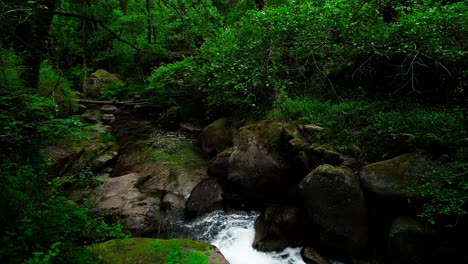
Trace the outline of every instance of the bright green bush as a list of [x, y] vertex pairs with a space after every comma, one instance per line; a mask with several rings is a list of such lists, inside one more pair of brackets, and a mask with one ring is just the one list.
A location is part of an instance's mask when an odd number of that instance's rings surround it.
[[459, 149], [468, 147], [467, 133], [464, 124], [465, 120], [461, 109], [456, 107], [452, 108], [423, 107], [412, 102], [396, 101], [346, 101], [335, 103], [329, 101], [323, 102], [316, 99], [301, 98], [293, 99], [285, 96], [282, 100], [278, 101], [268, 115], [271, 118], [278, 118], [295, 122], [316, 124], [325, 128], [324, 132], [315, 136], [315, 140], [333, 142], [341, 150], [345, 150], [351, 147], [353, 143], [359, 145], [367, 156], [362, 158], [370, 160], [376, 160], [395, 155], [418, 148], [424, 148], [438, 154], [443, 153], [452, 153]]
[[468, 216], [468, 163], [465, 161], [452, 161], [446, 164], [430, 163], [418, 169], [422, 170], [415, 173], [417, 180], [411, 189], [420, 193], [422, 197], [428, 200], [419, 216], [427, 220], [433, 224], [442, 218], [448, 216], [457, 217]]

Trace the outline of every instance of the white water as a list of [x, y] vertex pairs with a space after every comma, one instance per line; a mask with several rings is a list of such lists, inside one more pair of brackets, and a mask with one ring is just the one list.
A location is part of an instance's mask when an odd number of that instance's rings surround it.
[[228, 214], [218, 211], [180, 227], [190, 238], [208, 242], [218, 247], [230, 264], [305, 264], [300, 255], [300, 248], [288, 248], [280, 252], [260, 252], [253, 249], [252, 245], [254, 238], [254, 223], [259, 214], [255, 213], [250, 213]]

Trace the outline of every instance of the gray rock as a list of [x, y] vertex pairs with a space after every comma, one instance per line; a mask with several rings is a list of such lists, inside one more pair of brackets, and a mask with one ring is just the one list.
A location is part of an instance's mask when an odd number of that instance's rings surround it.
[[365, 246], [367, 242], [366, 213], [364, 197], [360, 185], [358, 177], [349, 168], [341, 167], [336, 167], [326, 164], [320, 166], [315, 169], [302, 180], [299, 185], [299, 191], [311, 222], [319, 226], [320, 238], [322, 244], [329, 248], [338, 252], [349, 254], [353, 254], [357, 252]]
[[233, 142], [232, 135], [234, 131], [231, 126], [230, 121], [226, 118], [222, 118], [215, 121], [203, 129], [198, 139], [202, 149], [205, 153], [212, 156], [217, 154], [221, 152], [227, 148], [232, 147]]
[[217, 180], [218, 179], [211, 178], [203, 181], [198, 184], [193, 190], [187, 202], [186, 207], [186, 216], [188, 219], [192, 219], [214, 211], [216, 210], [223, 209], [223, 191]]

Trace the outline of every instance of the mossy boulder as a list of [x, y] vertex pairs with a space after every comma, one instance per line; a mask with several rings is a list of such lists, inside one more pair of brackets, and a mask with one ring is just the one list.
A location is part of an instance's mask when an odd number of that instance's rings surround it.
[[412, 177], [411, 171], [415, 169], [419, 165], [426, 160], [423, 154], [415, 152], [402, 155], [391, 159], [370, 164], [367, 165], [362, 168], [360, 174], [360, 178], [364, 188], [373, 193], [384, 196], [395, 196], [414, 197], [418, 194], [409, 190], [410, 186], [414, 183]]
[[233, 144], [233, 137], [232, 137], [234, 130], [228, 118], [222, 118], [215, 121], [203, 129], [198, 139], [200, 145], [202, 150], [207, 154], [213, 156], [232, 146]]
[[98, 69], [97, 71], [91, 74], [89, 78], [87, 78], [86, 82], [84, 85], [84, 94], [89, 98], [100, 98], [101, 96], [101, 92], [105, 85], [112, 83], [124, 83], [119, 76], [118, 76], [107, 71], [103, 69]]
[[281, 200], [291, 194], [288, 190], [288, 186], [295, 184], [299, 181], [298, 176], [291, 172], [292, 166], [291, 158], [288, 154], [288, 142], [295, 137], [299, 137], [299, 134], [295, 126], [275, 120], [267, 120], [241, 128], [233, 135], [234, 149], [229, 159], [227, 180], [235, 184], [246, 193], [257, 198]]
[[115, 142], [102, 142], [98, 139], [95, 138], [91, 139], [67, 140], [62, 140], [59, 144], [47, 147], [41, 151], [43, 156], [51, 161], [54, 174], [58, 176], [63, 175], [72, 175], [77, 173], [86, 168], [94, 172], [99, 171], [104, 168], [116, 158], [118, 154], [119, 148], [118, 144]]
[[344, 167], [336, 167], [326, 164], [316, 168], [299, 183], [299, 192], [311, 223], [315, 224], [319, 233], [319, 238], [318, 245], [327, 247], [327, 250], [339, 252], [346, 254], [354, 254], [364, 247], [367, 242], [366, 211], [364, 197], [358, 178], [351, 169]]
[[[161, 264], [168, 263], [165, 259], [170, 253], [173, 261], [172, 263], [187, 263], [195, 258], [208, 260], [208, 263], [229, 264], [217, 248], [210, 244], [186, 239], [171, 239], [167, 240], [147, 238], [128, 238], [130, 239], [112, 240], [94, 245], [90, 248], [98, 255], [99, 260], [103, 263], [114, 264]], [[196, 262], [200, 264], [205, 262]]]

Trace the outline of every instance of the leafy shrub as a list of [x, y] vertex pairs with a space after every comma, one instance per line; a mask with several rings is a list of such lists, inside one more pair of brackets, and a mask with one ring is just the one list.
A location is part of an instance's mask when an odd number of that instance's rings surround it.
[[41, 64], [39, 75], [38, 94], [44, 97], [50, 98], [54, 102], [56, 106], [56, 110], [61, 116], [65, 116], [77, 110], [76, 106], [77, 100], [76, 93], [71, 89], [70, 84], [63, 75], [59, 75], [55, 69], [46, 61]]
[[456, 107], [452, 108], [428, 108], [413, 103], [401, 101], [344, 101], [337, 103], [329, 101], [323, 102], [316, 99], [304, 98], [292, 99], [287, 96], [276, 103], [268, 115], [271, 118], [278, 118], [296, 122], [316, 124], [325, 128], [323, 133], [316, 135], [315, 139], [334, 143], [340, 150], [345, 150], [351, 147], [353, 143], [359, 145], [366, 154], [366, 159], [375, 160], [397, 155], [403, 152], [412, 150], [417, 147], [425, 148], [438, 154], [455, 152], [458, 148], [464, 148], [468, 147], [467, 133], [464, 126], [464, 117], [461, 109]]
[[422, 197], [428, 200], [419, 216], [427, 220], [433, 224], [442, 217], [447, 216], [451, 216], [456, 218], [468, 215], [468, 183], [467, 179], [468, 169], [468, 163], [461, 161], [452, 161], [445, 164], [430, 163], [419, 169], [423, 172], [416, 173], [416, 181], [411, 189], [420, 193]]

